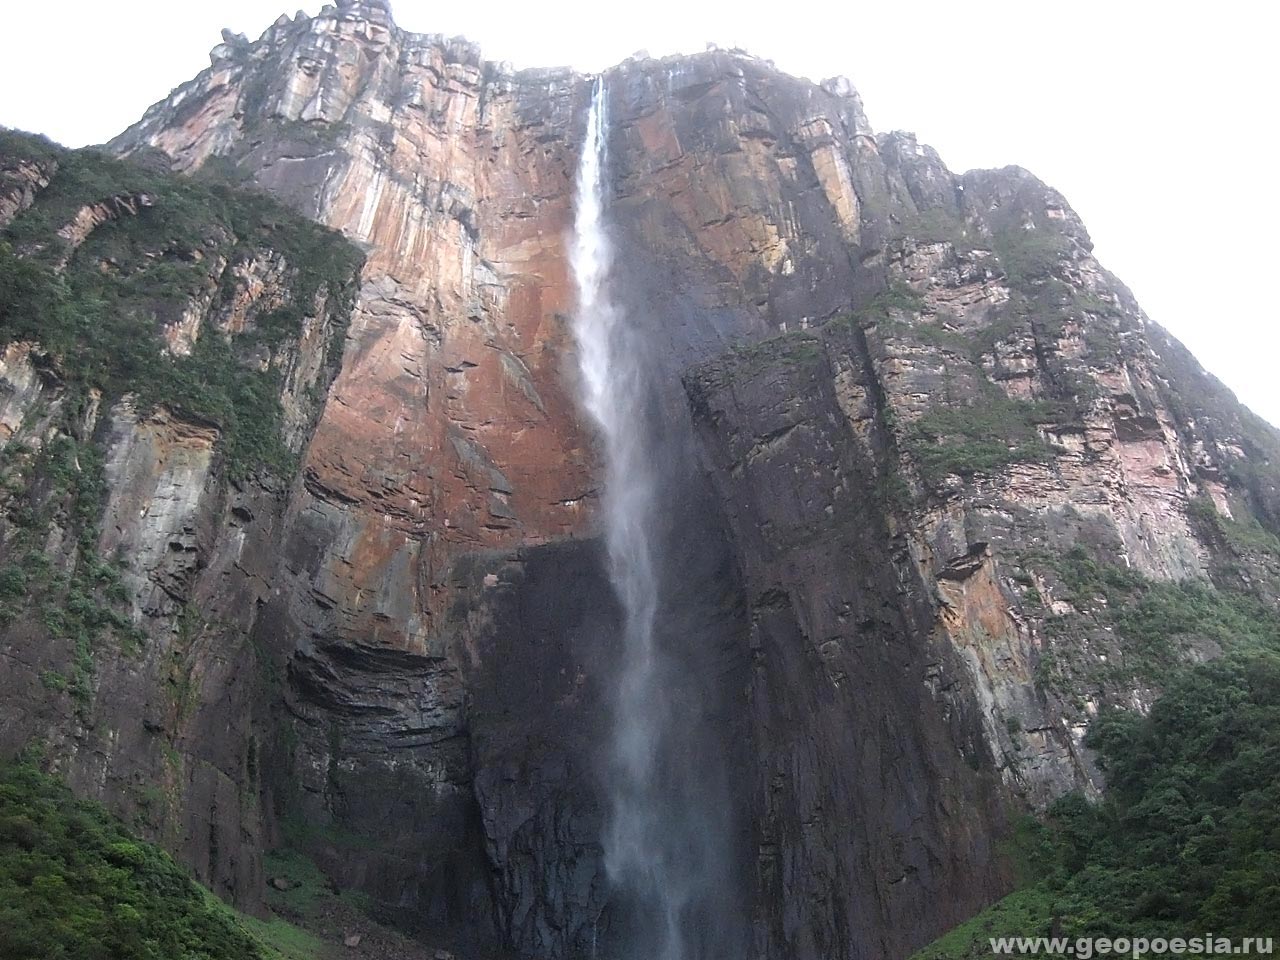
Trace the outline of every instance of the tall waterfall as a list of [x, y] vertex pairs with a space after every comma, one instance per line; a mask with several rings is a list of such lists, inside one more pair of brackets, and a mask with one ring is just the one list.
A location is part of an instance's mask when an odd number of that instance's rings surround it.
[[646, 348], [609, 293], [613, 254], [606, 224], [608, 147], [606, 91], [602, 77], [595, 86], [578, 174], [572, 265], [579, 300], [574, 327], [579, 355], [581, 402], [598, 426], [605, 456], [605, 483], [602, 506], [611, 577], [625, 614], [622, 656], [614, 695], [607, 789], [610, 808], [604, 839], [606, 869], [614, 889], [631, 899], [644, 927], [632, 949], [647, 960], [681, 960], [688, 955], [684, 942], [685, 913], [690, 894], [688, 860], [698, 855], [684, 846], [672, 821], [682, 817], [663, 787], [663, 745], [672, 722], [663, 687], [664, 663], [654, 632], [660, 603], [656, 558], [657, 466], [645, 409], [653, 378], [645, 366]]

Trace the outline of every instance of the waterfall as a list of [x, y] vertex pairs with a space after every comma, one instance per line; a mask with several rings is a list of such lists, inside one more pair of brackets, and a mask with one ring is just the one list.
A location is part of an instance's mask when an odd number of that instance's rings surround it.
[[602, 77], [595, 85], [577, 180], [576, 215], [571, 257], [578, 299], [574, 328], [579, 358], [580, 402], [597, 425], [603, 446], [605, 474], [602, 515], [612, 580], [624, 614], [623, 642], [614, 699], [607, 788], [610, 809], [604, 837], [605, 865], [612, 887], [631, 899], [645, 929], [638, 934], [647, 943], [631, 945], [634, 953], [649, 960], [681, 960], [687, 955], [682, 928], [690, 895], [688, 860], [697, 854], [683, 846], [673, 822], [681, 817], [662, 787], [663, 747], [671, 723], [663, 689], [664, 663], [654, 634], [660, 602], [656, 558], [658, 464], [646, 411], [653, 373], [645, 368], [646, 347], [610, 294], [613, 253], [605, 220], [608, 190], [607, 99]]

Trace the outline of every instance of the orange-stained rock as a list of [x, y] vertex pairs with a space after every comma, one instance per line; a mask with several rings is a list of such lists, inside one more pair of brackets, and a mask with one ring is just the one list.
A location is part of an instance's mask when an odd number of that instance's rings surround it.
[[[874, 135], [847, 80], [808, 84], [738, 50], [657, 60], [640, 55], [608, 72], [609, 224], [618, 253], [614, 291], [648, 356], [660, 455], [669, 585], [685, 606], [668, 639], [685, 658], [671, 698], [696, 704], [696, 733], [721, 738], [730, 761], [722, 795], [762, 956], [806, 960], [833, 955], [905, 956], [1006, 889], [1010, 878], [995, 851], [1013, 816], [1074, 788], [1101, 788], [1082, 737], [1101, 702], [1144, 709], [1156, 692], [1137, 680], [1100, 698], [1040, 683], [1052, 654], [1096, 666], [1124, 649], [1103, 627], [1053, 633], [1048, 621], [1080, 613], [1050, 562], [1077, 547], [1157, 581], [1265, 578], [1263, 562], [1237, 569], [1215, 517], [1253, 516], [1280, 523], [1279, 443], [1163, 334], [1094, 258], [1087, 232], [1061, 196], [1018, 168], [956, 175], [911, 134]], [[281, 667], [278, 808], [361, 834], [359, 853], [317, 835], [309, 848], [331, 874], [413, 914], [483, 927], [484, 940], [549, 958], [594, 950], [606, 889], [600, 857], [600, 746], [619, 627], [593, 522], [600, 472], [591, 433], [574, 405], [567, 234], [572, 224], [573, 180], [593, 78], [486, 63], [472, 44], [398, 30], [382, 0], [344, 0], [313, 17], [281, 18], [256, 42], [225, 35], [209, 67], [112, 144], [123, 155], [163, 151], [175, 168], [244, 180], [343, 232], [369, 253], [342, 364], [313, 435], [293, 424], [306, 461], [271, 550], [253, 559], [224, 548], [225, 563], [252, 563], [245, 627]], [[164, 332], [177, 352], [196, 337], [195, 321], [241, 331], [277, 266], [248, 263], [237, 297], [219, 317], [198, 308]], [[16, 387], [5, 423], [32, 402], [34, 367], [20, 349], [5, 359]]]
[[[149, 145], [170, 153], [177, 168], [191, 170], [229, 155], [259, 184], [282, 193], [369, 250], [364, 289], [349, 337], [347, 357], [307, 457], [307, 489], [365, 529], [356, 541], [383, 544], [379, 549], [362, 548], [357, 575], [325, 574], [348, 587], [333, 599], [358, 606], [368, 583], [385, 584], [391, 573], [378, 566], [428, 540], [439, 564], [455, 553], [542, 542], [583, 532], [588, 524], [592, 453], [568, 392], [572, 360], [564, 318], [573, 307], [563, 239], [571, 225], [574, 113], [586, 89], [568, 73], [513, 74], [483, 63], [470, 45], [402, 33], [375, 7], [349, 3], [311, 20], [277, 23], [258, 44], [220, 47], [212, 69], [183, 87], [115, 145], [124, 153]], [[405, 624], [376, 629], [379, 641], [413, 648], [423, 637]], [[442, 602], [429, 590], [422, 597], [423, 630]]]

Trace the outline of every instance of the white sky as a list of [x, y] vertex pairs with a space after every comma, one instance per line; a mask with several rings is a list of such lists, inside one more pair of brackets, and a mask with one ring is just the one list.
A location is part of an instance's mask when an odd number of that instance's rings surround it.
[[[1062, 191], [1085, 220], [1102, 261], [1131, 286], [1150, 315], [1175, 333], [1254, 410], [1280, 424], [1280, 340], [1272, 284], [1279, 276], [1271, 248], [1280, 230], [1280, 189], [1277, 178], [1280, 4], [1263, 0], [1204, 3], [1121, 0], [892, 0], [789, 3], [784, 0], [659, 0], [622, 4], [576, 0], [392, 0], [398, 23], [409, 30], [466, 35], [482, 44], [487, 57], [527, 66], [571, 65], [595, 71], [644, 48], [654, 55], [703, 50], [706, 42], [746, 48], [790, 72], [816, 79], [843, 73], [859, 88], [876, 130], [911, 129], [937, 148], [952, 170], [1019, 163]], [[106, 140], [138, 118], [145, 107], [203, 68], [223, 25], [256, 38], [293, 0], [23, 0], [6, 4], [0, 20], [0, 124], [42, 132], [70, 146]], [[306, 11], [316, 12], [320, 0], [303, 0]]]

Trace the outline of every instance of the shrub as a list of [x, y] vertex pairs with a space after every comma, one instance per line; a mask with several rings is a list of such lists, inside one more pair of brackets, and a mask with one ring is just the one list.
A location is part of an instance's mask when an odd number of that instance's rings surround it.
[[224, 906], [208, 897], [164, 852], [131, 836], [98, 805], [75, 800], [68, 790], [27, 763], [0, 767], [0, 955], [9, 960], [109, 960], [266, 960], [267, 955]]
[[1001, 263], [1005, 270], [1011, 286], [1024, 291], [1055, 276], [1061, 262], [1070, 254], [1071, 242], [1069, 238], [1058, 232], [1043, 227], [1028, 231], [1020, 226], [1012, 226], [997, 233], [994, 246]]
[[1147, 715], [1106, 709], [1094, 724], [1086, 742], [1098, 751], [1109, 791], [1098, 804], [1072, 793], [1055, 802], [1043, 820], [1022, 831], [1015, 853], [1030, 872], [1025, 887], [941, 939], [917, 956], [931, 960], [990, 957], [989, 937], [1048, 935], [1050, 925], [1064, 937], [1189, 937], [1211, 932], [1225, 938], [1275, 935], [1280, 914], [1280, 615], [1251, 599], [1189, 584], [1152, 584], [1129, 572], [1096, 564], [1076, 553], [1064, 563], [1063, 582], [1082, 597], [1101, 597], [1116, 605], [1115, 630], [1123, 642], [1151, 643], [1191, 631], [1215, 637], [1229, 648], [1222, 660], [1164, 670], [1165, 690]]
[[1188, 512], [1192, 519], [1207, 527], [1223, 539], [1239, 554], [1261, 553], [1280, 558], [1280, 538], [1266, 528], [1250, 513], [1242, 520], [1223, 516], [1209, 497], [1199, 497], [1189, 501]]
[[1008, 399], [1001, 394], [971, 404], [936, 407], [912, 424], [905, 439], [926, 480], [936, 482], [950, 474], [965, 476], [994, 473], [1012, 463], [1045, 461], [1052, 457], [1052, 449], [1040, 436], [1037, 425], [1058, 420], [1063, 413], [1056, 405]]
[[[359, 251], [335, 234], [288, 211], [268, 197], [152, 171], [89, 151], [63, 151], [47, 146], [58, 154], [58, 172], [33, 206], [14, 221], [0, 238], [0, 345], [17, 340], [34, 340], [55, 360], [59, 373], [74, 384], [102, 390], [108, 402], [130, 392], [146, 406], [164, 405], [219, 425], [230, 474], [238, 477], [261, 468], [288, 476], [297, 465], [280, 436], [280, 382], [269, 360], [300, 335], [303, 318], [312, 311], [318, 294], [327, 293], [335, 316], [344, 318], [351, 308], [351, 283], [363, 259]], [[161, 350], [160, 326], [178, 319], [195, 299], [234, 292], [231, 269], [265, 250], [279, 254], [288, 265], [290, 302], [257, 318], [254, 330], [229, 339], [205, 330], [192, 357], [172, 357]], [[59, 265], [69, 252], [57, 233], [85, 204], [138, 193], [150, 196], [152, 205], [95, 229], [60, 273]], [[0, 140], [0, 161], [28, 139], [9, 133]]]

